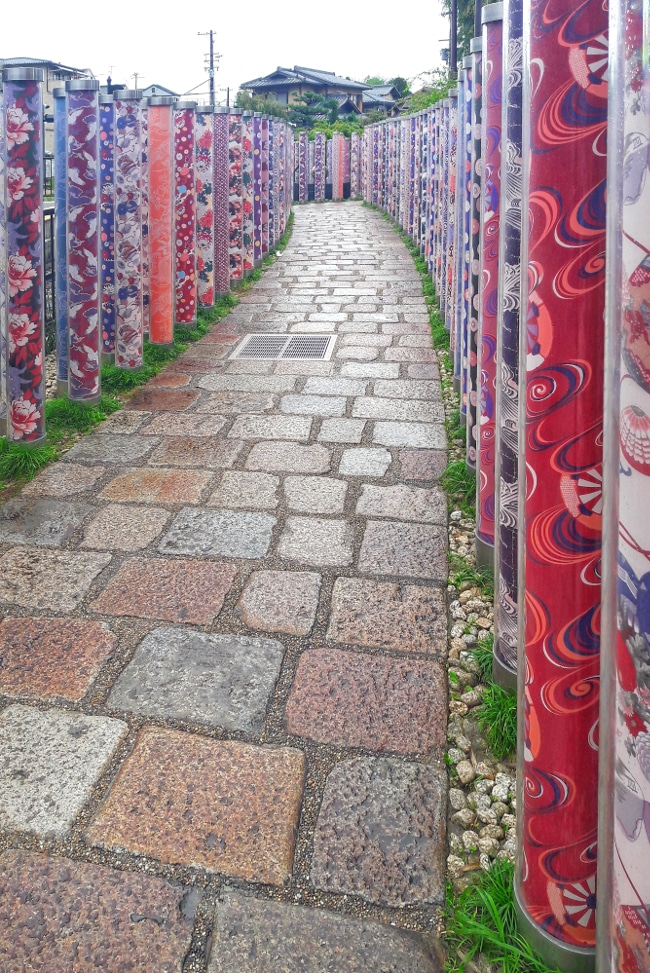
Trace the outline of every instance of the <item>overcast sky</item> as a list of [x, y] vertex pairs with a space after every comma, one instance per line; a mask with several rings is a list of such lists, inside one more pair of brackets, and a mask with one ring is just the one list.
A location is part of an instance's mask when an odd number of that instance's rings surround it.
[[332, 0], [312, 4], [290, 0], [262, 3], [258, 0], [216, 4], [205, 0], [187, 0], [173, 5], [144, 3], [132, 0], [78, 2], [33, 0], [24, 16], [6, 17], [0, 32], [0, 57], [38, 57], [80, 68], [90, 68], [103, 83], [110, 70], [114, 82], [123, 82], [133, 88], [135, 71], [141, 87], [157, 82], [182, 94], [198, 86], [199, 94], [209, 91], [203, 59], [209, 48], [209, 38], [196, 35], [201, 31], [216, 30], [215, 51], [222, 54], [216, 76], [217, 102], [225, 103], [225, 87], [235, 91], [244, 81], [267, 75], [279, 65], [290, 68], [296, 64], [329, 71], [360, 81], [369, 75], [413, 77], [441, 65], [439, 52], [448, 33], [448, 21], [440, 15], [439, 0], [406, 5]]

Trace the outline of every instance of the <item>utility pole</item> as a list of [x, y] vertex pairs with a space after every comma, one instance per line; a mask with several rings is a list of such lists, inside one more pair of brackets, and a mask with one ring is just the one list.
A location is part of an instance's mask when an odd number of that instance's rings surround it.
[[457, 77], [457, 39], [458, 27], [457, 0], [451, 0], [450, 21], [450, 45], [449, 68], [449, 74], [452, 79]]
[[220, 54], [215, 55], [214, 50], [214, 37], [215, 31], [211, 30], [207, 32], [197, 32], [199, 36], [209, 36], [209, 65], [208, 69], [209, 79], [210, 101], [210, 105], [214, 107], [215, 103], [215, 87], [214, 80], [215, 70], [214, 62], [219, 60], [221, 56]]
[[140, 73], [139, 72], [135, 72], [132, 76], [134, 80], [134, 87], [137, 91], [138, 85], [138, 79], [140, 75]]

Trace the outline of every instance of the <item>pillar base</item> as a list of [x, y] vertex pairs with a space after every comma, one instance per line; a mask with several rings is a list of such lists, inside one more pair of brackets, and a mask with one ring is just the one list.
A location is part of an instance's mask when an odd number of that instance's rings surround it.
[[514, 880], [514, 901], [519, 929], [523, 937], [539, 954], [550, 967], [560, 969], [564, 973], [595, 973], [595, 949], [572, 946], [548, 934], [536, 923], [532, 920], [523, 905], [518, 889], [517, 878]]
[[101, 357], [101, 364], [114, 364], [115, 357], [114, 352], [102, 352]]
[[518, 682], [517, 672], [509, 668], [498, 656], [495, 651], [493, 652], [492, 673], [493, 681], [502, 688], [509, 691], [517, 692]]
[[91, 397], [80, 399], [69, 397], [70, 401], [82, 406], [91, 407], [98, 405], [101, 401], [101, 392]]
[[475, 532], [475, 542], [476, 562], [478, 567], [488, 567], [494, 570], [494, 564], [495, 554], [494, 545], [487, 542], [482, 539]]
[[466, 426], [467, 418], [466, 413], [460, 412], [459, 413], [459, 424], [462, 426]]
[[461, 388], [461, 382], [459, 377], [454, 376], [453, 379], [453, 388], [454, 392], [459, 392]]
[[172, 348], [174, 344], [173, 339], [169, 341], [159, 342], [153, 341], [149, 338], [149, 344], [156, 347], [163, 348]]
[[69, 390], [68, 381], [66, 380], [57, 379], [56, 388], [57, 397], [67, 397]]

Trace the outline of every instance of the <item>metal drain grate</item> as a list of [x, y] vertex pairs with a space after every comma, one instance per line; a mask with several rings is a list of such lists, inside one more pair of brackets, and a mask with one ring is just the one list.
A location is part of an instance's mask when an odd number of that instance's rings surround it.
[[230, 360], [237, 359], [288, 360], [329, 360], [336, 340], [336, 335], [314, 335], [298, 334], [288, 335], [266, 334], [250, 334], [241, 342], [230, 356]]

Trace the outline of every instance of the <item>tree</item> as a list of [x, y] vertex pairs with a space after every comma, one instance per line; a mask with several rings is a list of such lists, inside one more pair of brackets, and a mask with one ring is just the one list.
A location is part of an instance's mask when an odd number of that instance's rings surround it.
[[[470, 53], [470, 42], [474, 35], [475, 0], [457, 0], [457, 45], [458, 67], [462, 68], [462, 58]], [[443, 12], [446, 16], [450, 16], [451, 10], [451, 0], [442, 0], [442, 4]]]
[[364, 79], [363, 83], [369, 87], [376, 86], [381, 86], [387, 83], [385, 78], [378, 76], [369, 76]]
[[289, 122], [302, 129], [311, 129], [315, 122], [325, 120], [333, 124], [338, 118], [338, 104], [336, 99], [312, 92], [307, 92], [289, 107], [287, 115]]
[[270, 115], [283, 118], [287, 118], [287, 108], [271, 98], [268, 99], [259, 95], [251, 95], [248, 91], [238, 90], [235, 100], [235, 107], [243, 111], [260, 112]]
[[387, 83], [390, 84], [397, 89], [399, 97], [402, 98], [406, 96], [410, 91], [409, 82], [402, 77], [398, 76], [390, 79]]

